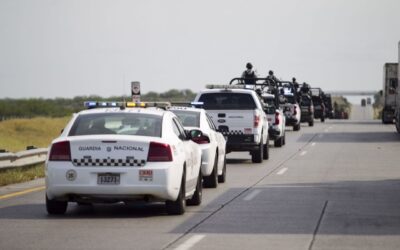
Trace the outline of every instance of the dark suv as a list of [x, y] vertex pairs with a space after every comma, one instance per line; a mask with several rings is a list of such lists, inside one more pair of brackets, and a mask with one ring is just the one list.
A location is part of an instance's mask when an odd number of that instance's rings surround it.
[[300, 101], [301, 117], [301, 122], [303, 123], [308, 122], [309, 126], [313, 126], [314, 124], [314, 107], [312, 99], [309, 95], [302, 94], [300, 97]]
[[323, 122], [325, 121], [325, 105], [322, 98], [319, 96], [312, 96], [312, 100], [314, 107], [314, 118], [316, 119], [320, 119], [322, 123]]

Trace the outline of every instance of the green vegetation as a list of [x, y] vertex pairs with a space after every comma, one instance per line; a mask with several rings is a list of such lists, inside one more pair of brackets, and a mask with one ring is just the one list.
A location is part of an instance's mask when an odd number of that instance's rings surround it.
[[4, 149], [11, 152], [15, 152], [25, 150], [27, 145], [28, 146], [32, 145], [38, 147], [48, 147], [51, 141], [59, 135], [61, 131], [65, 126], [70, 119], [70, 117], [55, 118], [51, 118], [37, 117], [39, 118], [25, 119], [12, 119], [0, 122], [0, 149]]
[[12, 169], [0, 170], [0, 186], [3, 186], [11, 184], [25, 182], [36, 179], [41, 178], [45, 176], [44, 169], [44, 164], [36, 164], [38, 165], [34, 165], [21, 168]]
[[340, 97], [333, 96], [332, 99], [333, 106], [335, 111], [335, 113], [339, 113], [343, 112], [348, 114], [349, 115], [350, 115], [351, 109], [351, 105], [345, 97], [339, 96]]
[[381, 89], [380, 91], [375, 94], [374, 97], [374, 102], [372, 106], [373, 106], [374, 115], [374, 119], [382, 119], [383, 101], [383, 93]]
[[[70, 99], [66, 98], [44, 99], [40, 98], [24, 99], [0, 99], [0, 121], [15, 118], [29, 118], [41, 116], [42, 117], [63, 117], [68, 116], [83, 109], [83, 103], [88, 100], [99, 101], [117, 101], [130, 100], [130, 97], [126, 96], [116, 96], [105, 98], [98, 96], [80, 96]], [[141, 96], [142, 101], [168, 101], [175, 102], [192, 101], [196, 95], [192, 91], [187, 89], [181, 90], [173, 89], [163, 93], [150, 92]]]

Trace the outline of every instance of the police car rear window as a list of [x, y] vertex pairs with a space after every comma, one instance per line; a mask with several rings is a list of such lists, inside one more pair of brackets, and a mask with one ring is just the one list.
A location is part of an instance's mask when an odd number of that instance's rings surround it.
[[128, 113], [115, 114], [109, 113], [100, 113], [96, 114], [87, 114], [79, 115], [72, 126], [69, 136], [92, 135], [108, 135], [110, 134], [127, 135], [148, 136], [153, 137], [161, 137], [161, 132], [162, 118], [161, 116], [137, 113], [132, 114]]
[[184, 127], [200, 127], [200, 113], [198, 112], [189, 111], [175, 110], [171, 110], [181, 121]]
[[254, 100], [252, 95], [243, 93], [203, 93], [199, 99], [199, 102], [204, 102], [203, 108], [207, 110], [216, 110], [220, 109], [227, 110], [243, 110], [256, 109], [256, 104]]

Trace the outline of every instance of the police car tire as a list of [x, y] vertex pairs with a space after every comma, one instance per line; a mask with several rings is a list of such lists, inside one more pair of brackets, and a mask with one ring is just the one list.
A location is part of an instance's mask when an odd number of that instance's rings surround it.
[[173, 215], [180, 215], [184, 213], [185, 212], [186, 204], [186, 198], [185, 196], [186, 192], [185, 188], [186, 180], [186, 172], [184, 167], [183, 175], [182, 176], [181, 185], [177, 199], [174, 201], [166, 201], [166, 209], [168, 214]]
[[295, 125], [294, 124], [293, 129], [295, 131], [299, 131], [301, 127], [300, 123]]
[[216, 188], [218, 185], [218, 152], [216, 152], [216, 156], [215, 156], [213, 168], [212, 173], [208, 176], [206, 176], [202, 179], [204, 179], [204, 184], [203, 182], [204, 187], [209, 188]]
[[192, 197], [188, 200], [187, 201], [187, 205], [191, 205], [191, 206], [195, 205], [196, 206], [201, 204], [202, 200], [202, 177], [201, 168], [197, 180], [196, 189]]
[[66, 210], [67, 210], [68, 202], [66, 201], [62, 201], [52, 200], [48, 199], [47, 194], [46, 197], [46, 207], [48, 214], [60, 215], [65, 214]]
[[264, 146], [262, 142], [262, 139], [259, 145], [258, 144], [258, 149], [252, 152], [252, 162], [255, 163], [262, 163], [263, 159]]
[[321, 122], [325, 122], [325, 117], [321, 117]]
[[314, 126], [314, 120], [310, 120], [312, 121], [309, 121], [309, 125], [310, 127]]
[[218, 176], [218, 182], [221, 183], [225, 183], [226, 181], [226, 156], [225, 154], [224, 160], [222, 174]]

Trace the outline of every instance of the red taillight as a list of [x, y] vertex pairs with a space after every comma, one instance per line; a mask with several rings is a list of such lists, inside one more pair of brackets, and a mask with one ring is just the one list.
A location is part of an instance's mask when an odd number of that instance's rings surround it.
[[260, 122], [260, 116], [259, 115], [255, 115], [254, 118], [254, 128], [257, 128], [259, 126]]
[[276, 112], [275, 115], [275, 125], [279, 125], [280, 123], [279, 116], [279, 112]]
[[297, 115], [297, 108], [298, 107], [294, 106], [294, 110], [293, 115]]
[[71, 161], [71, 155], [70, 146], [70, 142], [68, 141], [62, 141], [60, 142], [54, 143], [51, 148], [50, 153], [49, 160], [52, 161]]
[[172, 161], [172, 153], [171, 148], [169, 144], [160, 143], [156, 142], [150, 142], [150, 143], [147, 162], [159, 162]]
[[210, 140], [208, 136], [202, 135], [204, 136], [194, 137], [193, 136], [192, 141], [198, 144], [205, 144], [210, 143]]

